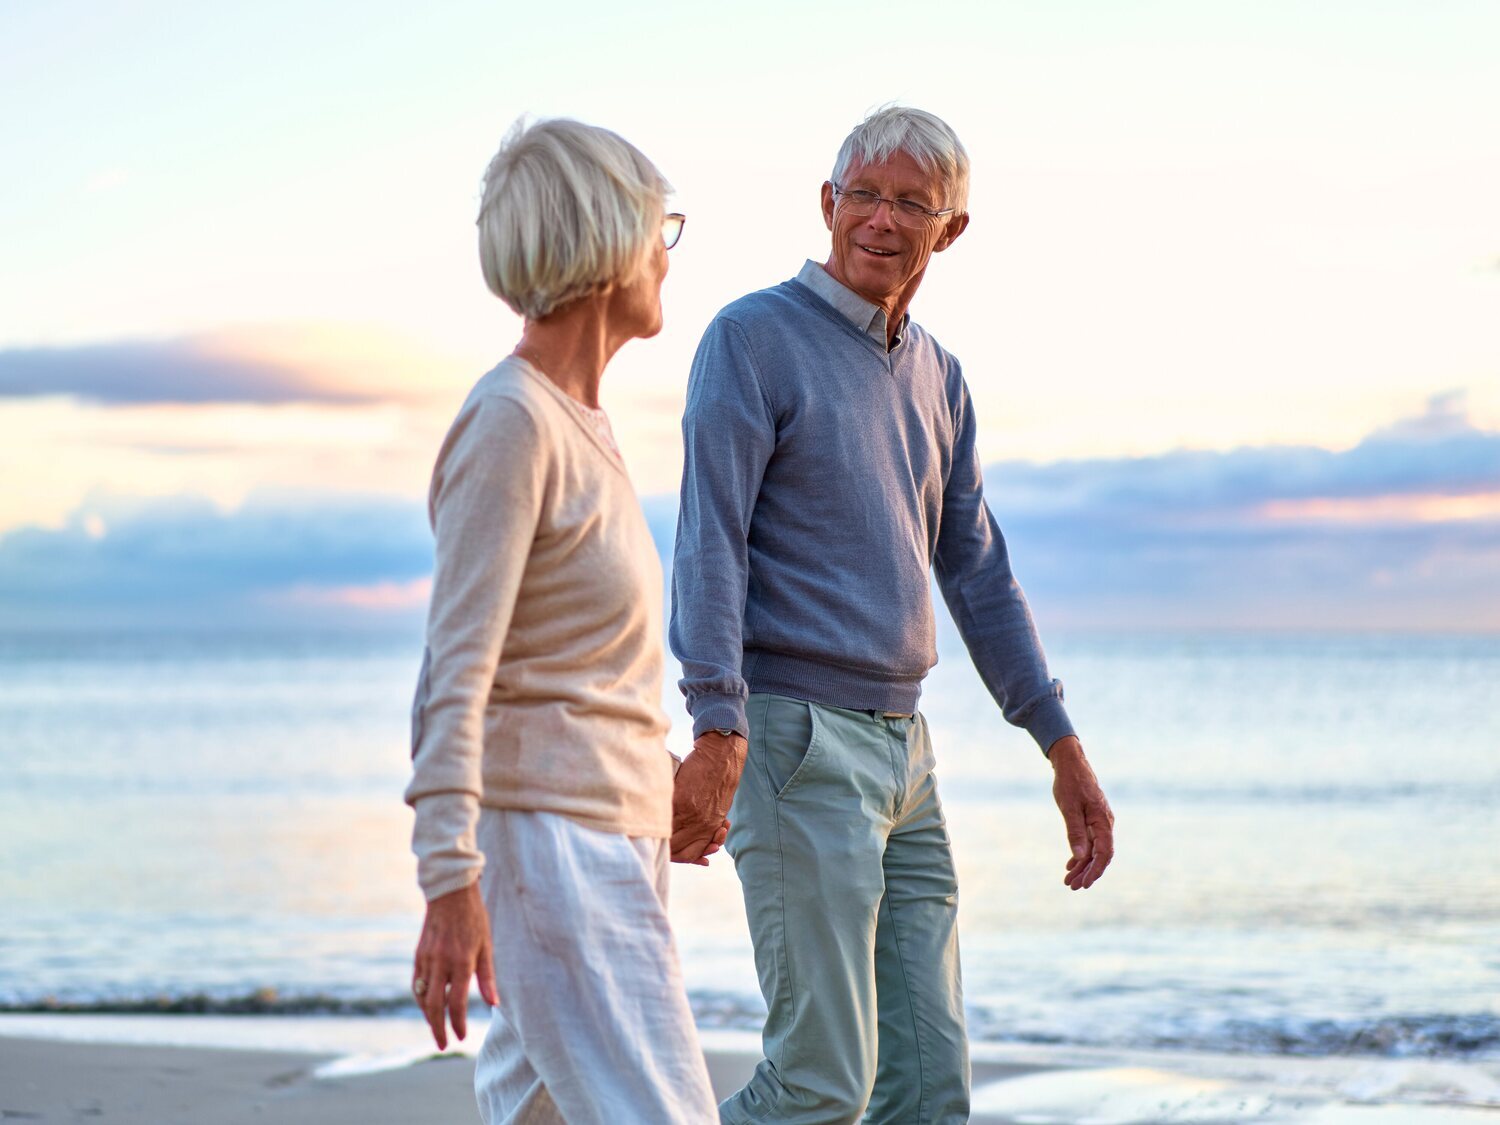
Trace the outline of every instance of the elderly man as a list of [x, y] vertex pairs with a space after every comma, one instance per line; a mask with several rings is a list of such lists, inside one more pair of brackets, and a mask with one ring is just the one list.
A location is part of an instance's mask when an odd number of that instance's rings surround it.
[[956, 929], [957, 887], [926, 722], [916, 709], [922, 680], [936, 660], [929, 574], [933, 570], [965, 643], [1006, 720], [1027, 729], [1048, 756], [1071, 847], [1064, 882], [1074, 890], [1092, 886], [1112, 859], [1112, 814], [1063, 707], [1061, 685], [1051, 677], [1002, 537], [984, 501], [973, 406], [958, 363], [906, 314], [933, 254], [946, 250], [967, 228], [968, 157], [950, 127], [929, 113], [895, 106], [873, 113], [845, 140], [820, 200], [833, 245], [825, 263], [808, 262], [795, 279], [732, 302], [709, 325], [693, 363], [684, 426], [686, 457], [673, 576], [672, 648], [681, 661], [695, 744], [677, 776], [673, 852], [709, 843], [727, 811], [732, 824], [726, 845], [741, 880], [767, 1014], [763, 1059], [747, 1085], [720, 1105], [721, 1122], [967, 1122], [968, 1068]]

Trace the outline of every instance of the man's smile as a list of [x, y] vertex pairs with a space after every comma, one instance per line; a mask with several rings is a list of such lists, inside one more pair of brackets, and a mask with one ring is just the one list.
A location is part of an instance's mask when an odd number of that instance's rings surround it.
[[899, 252], [895, 250], [884, 249], [872, 246], [861, 244], [857, 244], [861, 250], [876, 256], [885, 257], [889, 257], [896, 256]]

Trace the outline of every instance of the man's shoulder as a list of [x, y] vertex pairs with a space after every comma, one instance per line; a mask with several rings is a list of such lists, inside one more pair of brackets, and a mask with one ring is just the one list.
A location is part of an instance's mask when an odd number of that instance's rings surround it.
[[718, 311], [710, 324], [711, 329], [733, 324], [747, 331], [774, 325], [784, 328], [788, 317], [811, 312], [807, 299], [796, 290], [794, 281], [791, 280], [749, 293], [729, 303]]
[[914, 320], [909, 320], [905, 334], [908, 342], [912, 345], [913, 351], [921, 357], [935, 360], [946, 367], [958, 367], [958, 359], [944, 347], [925, 327]]
[[942, 346], [932, 334], [915, 321], [909, 321], [905, 336], [909, 355], [913, 362], [938, 371], [950, 395], [957, 393], [963, 385], [962, 367], [957, 357]]

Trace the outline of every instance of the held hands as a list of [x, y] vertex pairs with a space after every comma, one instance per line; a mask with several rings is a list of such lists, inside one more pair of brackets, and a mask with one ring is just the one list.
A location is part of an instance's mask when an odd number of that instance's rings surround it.
[[414, 960], [413, 993], [426, 1018], [439, 1050], [447, 1048], [446, 1015], [458, 1040], [465, 1039], [468, 996], [471, 976], [477, 976], [480, 994], [492, 1008], [499, 1003], [494, 974], [491, 930], [477, 882], [429, 902]]
[[738, 734], [724, 735], [709, 730], [695, 740], [693, 751], [682, 763], [675, 777], [673, 805], [673, 830], [670, 844], [671, 860], [707, 866], [707, 857], [717, 851], [726, 839], [729, 823], [727, 816], [745, 763], [748, 745], [744, 737]]
[[1054, 770], [1053, 795], [1063, 816], [1072, 853], [1066, 865], [1065, 884], [1073, 890], [1090, 888], [1103, 874], [1114, 855], [1113, 830], [1114, 816], [1078, 739], [1069, 735], [1053, 743], [1048, 754]]

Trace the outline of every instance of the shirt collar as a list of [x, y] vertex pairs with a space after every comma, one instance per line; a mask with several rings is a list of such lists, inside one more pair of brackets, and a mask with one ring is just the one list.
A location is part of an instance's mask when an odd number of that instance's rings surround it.
[[[836, 280], [818, 263], [808, 260], [795, 279], [833, 307], [859, 331], [878, 343], [883, 351], [888, 350], [887, 319], [884, 310], [863, 298]], [[905, 333], [910, 314], [904, 314], [891, 347], [899, 345]]]

